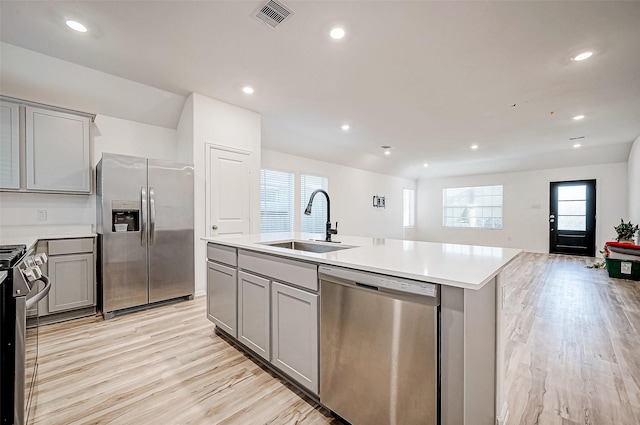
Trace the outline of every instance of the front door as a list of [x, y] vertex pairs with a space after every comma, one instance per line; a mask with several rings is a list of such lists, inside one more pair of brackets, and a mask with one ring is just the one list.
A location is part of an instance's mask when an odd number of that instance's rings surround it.
[[579, 181], [550, 182], [549, 247], [549, 253], [558, 253], [595, 257], [595, 230], [596, 214], [595, 201], [596, 180], [583, 180]]

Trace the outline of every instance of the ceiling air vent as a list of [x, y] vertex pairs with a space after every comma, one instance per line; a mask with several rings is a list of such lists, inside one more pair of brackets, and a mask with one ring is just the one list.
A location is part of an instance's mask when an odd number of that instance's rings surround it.
[[271, 27], [275, 28], [284, 22], [288, 18], [295, 14], [292, 10], [280, 2], [273, 0], [269, 0], [258, 8], [255, 14], [257, 18]]

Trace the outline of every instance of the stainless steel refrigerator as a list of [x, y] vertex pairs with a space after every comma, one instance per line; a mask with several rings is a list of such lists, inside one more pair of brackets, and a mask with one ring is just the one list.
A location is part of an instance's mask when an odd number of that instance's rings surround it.
[[98, 291], [98, 302], [105, 319], [110, 318], [117, 314], [164, 301], [182, 298], [192, 298], [195, 290], [194, 277], [194, 229], [193, 166], [189, 164], [121, 155], [104, 153], [97, 167], [97, 227], [99, 250]]

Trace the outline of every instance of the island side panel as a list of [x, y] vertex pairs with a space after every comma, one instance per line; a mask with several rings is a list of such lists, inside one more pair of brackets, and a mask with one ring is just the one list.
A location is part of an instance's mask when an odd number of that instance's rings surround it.
[[498, 295], [496, 278], [479, 290], [465, 289], [441, 285], [441, 425], [494, 425], [496, 418], [496, 385], [500, 378], [496, 376], [497, 349], [496, 349], [499, 314], [496, 299]]
[[501, 273], [496, 276], [496, 368], [496, 413], [499, 425], [504, 425], [508, 417], [508, 406], [506, 402], [506, 398], [504, 392], [504, 379], [506, 371], [505, 354], [505, 333], [504, 328], [505, 324], [504, 309], [504, 285], [503, 274]]
[[496, 418], [496, 348], [497, 318], [498, 314], [496, 302], [496, 279], [494, 278], [479, 290], [465, 289], [465, 378], [464, 384], [465, 404], [465, 424], [490, 425], [495, 424]]
[[441, 354], [441, 425], [464, 425], [464, 301], [464, 289], [441, 285], [441, 327], [440, 332]]

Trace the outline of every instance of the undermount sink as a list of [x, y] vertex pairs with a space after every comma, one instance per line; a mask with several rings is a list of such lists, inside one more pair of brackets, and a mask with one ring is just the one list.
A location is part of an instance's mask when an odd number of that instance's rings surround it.
[[355, 246], [339, 245], [329, 245], [307, 241], [295, 240], [290, 240], [288, 241], [266, 242], [260, 244], [264, 245], [281, 248], [318, 253], [324, 253], [353, 248]]

